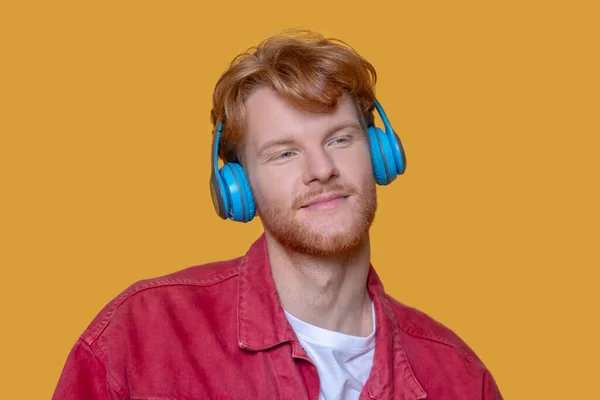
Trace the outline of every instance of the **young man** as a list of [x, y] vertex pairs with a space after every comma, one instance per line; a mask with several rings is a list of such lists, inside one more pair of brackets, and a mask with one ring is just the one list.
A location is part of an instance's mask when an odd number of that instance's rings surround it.
[[[346, 44], [308, 32], [276, 35], [236, 59], [216, 84], [211, 115], [214, 127], [211, 191], [217, 213], [222, 217], [246, 222], [259, 215], [265, 231], [243, 257], [191, 268], [160, 278], [139, 282], [118, 296], [98, 315], [71, 350], [53, 399], [424, 399], [502, 399], [490, 372], [467, 345], [448, 329], [422, 313], [397, 302], [387, 295], [370, 262], [369, 229], [376, 212], [376, 183], [388, 184], [406, 168], [402, 147], [374, 94], [376, 75], [373, 67]], [[374, 127], [374, 108], [383, 116], [385, 131]], [[220, 170], [216, 164], [218, 154], [226, 163]]]

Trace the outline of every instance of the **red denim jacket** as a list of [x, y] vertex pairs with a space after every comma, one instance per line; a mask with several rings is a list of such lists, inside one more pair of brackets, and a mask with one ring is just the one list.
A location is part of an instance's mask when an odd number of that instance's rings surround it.
[[[319, 379], [317, 369], [301, 346], [282, 309], [271, 274], [265, 239], [263, 234], [242, 258], [188, 268], [164, 277], [138, 282], [113, 299], [97, 316], [77, 341], [69, 355], [52, 399], [90, 400], [95, 399], [168, 400], [217, 399], [319, 399]], [[446, 400], [503, 399], [489, 371], [468, 346], [451, 331], [421, 312], [401, 304], [386, 294], [372, 266], [368, 278], [368, 290], [374, 302], [377, 329], [373, 367], [359, 399]]]

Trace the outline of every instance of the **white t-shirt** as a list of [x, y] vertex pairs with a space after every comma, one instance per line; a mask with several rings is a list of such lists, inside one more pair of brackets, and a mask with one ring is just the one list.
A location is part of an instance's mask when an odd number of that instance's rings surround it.
[[368, 377], [372, 366], [375, 344], [375, 314], [374, 307], [372, 307], [373, 323], [373, 331], [368, 337], [353, 336], [321, 328], [307, 323], [298, 319], [286, 311], [285, 313], [300, 342], [311, 359], [317, 367], [320, 381], [320, 391], [319, 400], [357, 400]]

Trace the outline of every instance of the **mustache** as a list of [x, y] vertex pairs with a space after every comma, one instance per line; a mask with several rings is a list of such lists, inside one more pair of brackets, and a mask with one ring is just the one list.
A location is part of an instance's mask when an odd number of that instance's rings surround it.
[[353, 195], [358, 193], [358, 190], [354, 187], [349, 186], [340, 184], [333, 184], [328, 186], [315, 189], [301, 195], [297, 196], [294, 200], [292, 204], [292, 209], [299, 209], [305, 204], [309, 202], [314, 198], [323, 194], [332, 192], [341, 193], [348, 196]]

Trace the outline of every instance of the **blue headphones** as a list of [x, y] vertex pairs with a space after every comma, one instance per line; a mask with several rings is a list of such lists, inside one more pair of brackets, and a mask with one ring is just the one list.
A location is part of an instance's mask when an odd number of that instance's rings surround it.
[[[243, 168], [239, 163], [229, 162], [219, 169], [218, 164], [218, 150], [222, 129], [222, 122], [217, 122], [216, 131], [213, 138], [212, 150], [210, 186], [212, 201], [216, 212], [223, 219], [229, 219], [241, 222], [249, 222], [255, 217], [255, 201], [246, 175]], [[375, 99], [375, 107], [384, 124], [385, 132], [374, 126], [368, 126], [368, 135], [370, 144], [372, 165], [376, 183], [380, 185], [388, 185], [399, 175], [404, 174], [406, 167], [406, 159], [402, 144], [399, 138], [392, 128], [382, 107], [379, 102]]]

